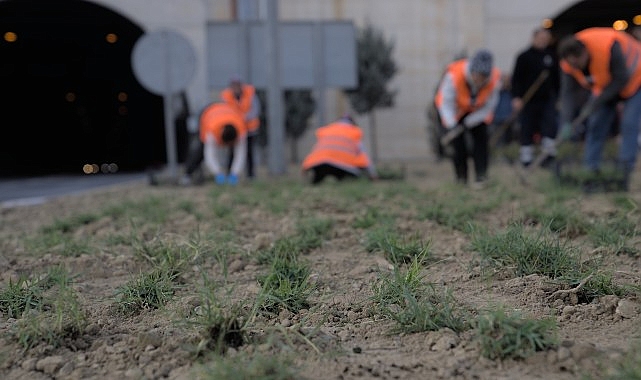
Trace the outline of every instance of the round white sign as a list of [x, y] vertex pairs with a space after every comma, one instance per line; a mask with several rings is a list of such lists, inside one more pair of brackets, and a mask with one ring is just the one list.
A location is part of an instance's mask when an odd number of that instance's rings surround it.
[[195, 51], [189, 41], [179, 33], [164, 29], [143, 35], [135, 44], [132, 51], [132, 68], [137, 79], [147, 90], [157, 95], [168, 95], [177, 93], [185, 89], [193, 77], [195, 71], [196, 59]]

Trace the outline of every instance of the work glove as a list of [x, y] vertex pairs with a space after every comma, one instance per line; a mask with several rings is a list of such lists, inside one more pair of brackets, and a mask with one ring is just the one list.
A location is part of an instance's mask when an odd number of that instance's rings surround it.
[[561, 140], [566, 141], [566, 140], [570, 140], [573, 136], [573, 132], [571, 123], [567, 122], [566, 122], [562, 124], [560, 129], [559, 132]]
[[220, 173], [215, 175], [215, 183], [219, 185], [221, 185], [225, 184], [226, 180], [226, 178], [225, 174]]
[[230, 174], [227, 178], [227, 183], [230, 185], [234, 186], [238, 184], [238, 176], [234, 174]]

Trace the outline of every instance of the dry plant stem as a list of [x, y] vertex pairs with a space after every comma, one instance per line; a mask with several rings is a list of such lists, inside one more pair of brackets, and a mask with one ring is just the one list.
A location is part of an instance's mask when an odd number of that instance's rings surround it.
[[564, 289], [555, 291], [555, 292], [548, 297], [549, 300], [562, 298], [562, 296], [570, 294], [574, 294], [578, 293], [593, 276], [593, 274], [591, 274], [587, 276], [587, 277], [580, 281], [580, 282], [576, 287], [569, 289]]

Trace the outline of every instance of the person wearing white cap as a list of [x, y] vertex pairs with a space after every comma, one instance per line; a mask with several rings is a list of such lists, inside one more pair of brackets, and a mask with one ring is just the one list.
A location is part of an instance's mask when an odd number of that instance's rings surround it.
[[[435, 99], [435, 103], [441, 126], [446, 130], [450, 130], [459, 125], [464, 126], [464, 132], [451, 141], [453, 152], [452, 158], [457, 182], [464, 184], [468, 183], [468, 166], [467, 162], [470, 155], [474, 162], [475, 178], [475, 187], [482, 187], [487, 178], [489, 156], [488, 147], [488, 126], [492, 122], [501, 87], [501, 73], [493, 64], [493, 56], [488, 50], [480, 49], [469, 59], [460, 59], [449, 64], [439, 85]], [[471, 152], [467, 152], [466, 135], [470, 136], [472, 141]]]

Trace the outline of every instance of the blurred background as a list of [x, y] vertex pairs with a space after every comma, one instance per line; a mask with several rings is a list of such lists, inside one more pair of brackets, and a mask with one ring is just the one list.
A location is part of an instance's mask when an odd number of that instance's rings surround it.
[[[509, 73], [519, 51], [527, 47], [533, 30], [542, 26], [550, 29], [556, 38], [593, 26], [605, 26], [631, 32], [641, 24], [641, 1], [630, 0], [307, 0], [0, 0], [0, 105], [3, 118], [0, 139], [0, 178], [24, 177], [59, 173], [102, 174], [142, 171], [164, 166], [167, 161], [165, 107], [172, 106], [170, 126], [175, 131], [177, 162], [184, 162], [188, 140], [187, 119], [198, 112], [203, 105], [216, 100], [229, 74], [212, 70], [211, 54], [225, 54], [224, 46], [212, 44], [212, 29], [221, 23], [259, 23], [267, 21], [269, 6], [275, 6], [279, 23], [331, 21], [349, 22], [354, 26], [356, 53], [360, 55], [362, 31], [369, 26], [382, 39], [394, 67], [385, 85], [390, 96], [366, 112], [355, 106], [347, 94], [355, 89], [335, 87], [283, 89], [283, 125], [276, 128], [286, 128], [286, 145], [275, 144], [287, 162], [296, 163], [313, 144], [313, 129], [348, 112], [365, 131], [367, 145], [376, 151], [376, 159], [381, 162], [424, 161], [428, 163], [434, 159], [428, 139], [426, 111], [445, 64], [484, 46], [494, 53], [496, 66]], [[195, 71], [183, 90], [170, 95], [170, 103], [141, 84], [133, 69], [132, 52], [138, 40], [146, 33], [168, 28], [184, 37], [194, 49]], [[269, 118], [263, 115], [262, 143], [259, 164], [266, 164], [264, 151], [270, 148], [267, 131]], [[266, 103], [265, 88], [257, 87]], [[239, 67], [238, 73], [252, 73]], [[247, 82], [252, 83], [251, 75], [245, 75]], [[355, 60], [361, 65], [372, 61]]]

